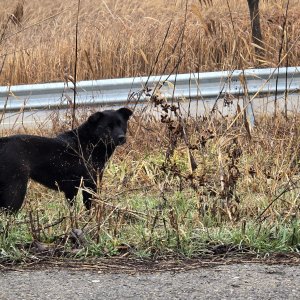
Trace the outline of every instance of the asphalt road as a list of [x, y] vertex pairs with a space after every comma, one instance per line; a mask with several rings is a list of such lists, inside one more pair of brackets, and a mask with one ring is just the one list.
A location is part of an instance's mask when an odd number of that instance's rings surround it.
[[83, 300], [94, 299], [300, 299], [300, 266], [251, 264], [235, 264], [204, 268], [198, 268], [188, 271], [172, 272], [168, 271], [164, 272], [140, 273], [131, 274], [125, 273], [104, 273], [104, 271], [80, 271], [57, 269], [26, 271], [7, 271], [0, 273], [0, 300], [35, 299], [50, 300], [61, 299]]

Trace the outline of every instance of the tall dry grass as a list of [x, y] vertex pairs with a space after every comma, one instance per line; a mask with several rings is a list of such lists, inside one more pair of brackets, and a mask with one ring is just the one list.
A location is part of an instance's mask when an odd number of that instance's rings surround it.
[[[188, 1], [187, 12], [187, 19], [182, 46], [172, 50], [181, 40], [180, 35], [184, 26], [186, 1], [182, 0], [173, 1], [157, 0], [151, 1], [87, 0], [81, 2], [79, 25], [78, 80], [148, 75], [155, 61], [171, 21], [170, 29], [158, 60], [154, 68], [153, 73], [167, 73], [172, 71], [180, 55], [184, 55], [177, 72], [191, 72], [252, 67], [258, 65], [251, 40], [249, 13], [246, 0], [238, 0]], [[0, 85], [9, 84], [61, 81], [66, 73], [73, 74], [75, 55], [75, 28], [77, 16], [77, 0], [57, 1], [0, 0], [0, 63]], [[299, 43], [293, 44], [299, 38], [300, 22], [299, 0], [290, 0], [287, 27], [283, 29], [286, 1], [268, 0], [260, 3], [262, 28], [266, 53], [262, 66], [277, 66], [280, 48], [283, 48], [282, 58], [289, 47], [293, 45], [288, 57], [288, 64], [293, 65], [299, 64], [300, 48]], [[23, 9], [16, 10], [18, 3]]]

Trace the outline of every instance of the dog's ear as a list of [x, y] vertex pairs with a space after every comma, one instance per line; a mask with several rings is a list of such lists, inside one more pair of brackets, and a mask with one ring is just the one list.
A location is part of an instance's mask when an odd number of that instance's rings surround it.
[[116, 111], [121, 114], [125, 120], [128, 120], [133, 113], [130, 109], [123, 107], [125, 108], [120, 108], [120, 109]]
[[97, 112], [93, 114], [88, 118], [88, 121], [89, 123], [94, 124], [98, 123], [103, 117], [103, 113], [101, 112]]

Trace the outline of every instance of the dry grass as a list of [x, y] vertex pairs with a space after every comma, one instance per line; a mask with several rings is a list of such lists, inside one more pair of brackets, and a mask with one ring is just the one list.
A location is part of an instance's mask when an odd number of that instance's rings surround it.
[[[213, 0], [213, 6], [209, 5], [210, 1], [188, 1], [187, 19], [182, 46], [178, 46], [181, 42], [181, 32], [185, 22], [185, 0], [170, 1], [161, 0], [149, 1], [87, 0], [82, 2], [79, 20], [79, 50], [78, 79], [96, 79], [148, 75], [154, 63], [171, 21], [170, 30], [158, 61], [155, 65], [154, 73], [168, 73], [172, 71], [180, 55], [185, 54], [177, 72], [189, 72], [228, 69], [253, 67], [258, 64], [251, 43], [249, 12], [246, 1], [234, 0], [225, 1]], [[37, 0], [27, 1], [9, 1], [1, 0], [0, 25], [0, 66], [4, 66], [1, 75], [1, 84], [9, 84], [62, 81], [66, 73], [73, 74], [74, 68], [75, 29], [77, 6], [77, 0], [60, 1], [56, 0], [41, 2]], [[276, 67], [282, 42], [282, 28], [285, 12], [285, 1], [261, 1], [261, 15], [266, 54], [263, 65]], [[290, 65], [297, 65], [299, 61], [300, 43], [292, 44], [299, 38], [300, 24], [300, 14], [297, 0], [291, 0], [284, 40], [282, 58], [289, 46], [293, 46], [288, 58]], [[22, 6], [23, 10], [16, 8], [18, 3]], [[168, 59], [170, 63], [166, 66]]]

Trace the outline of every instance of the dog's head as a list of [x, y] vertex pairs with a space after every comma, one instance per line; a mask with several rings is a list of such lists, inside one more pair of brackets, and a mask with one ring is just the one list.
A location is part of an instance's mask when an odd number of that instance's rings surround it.
[[97, 112], [91, 115], [88, 119], [89, 128], [93, 131], [89, 134], [93, 134], [93, 140], [98, 142], [102, 142], [116, 146], [124, 144], [126, 141], [127, 124], [129, 119], [132, 114], [131, 110], [127, 108], [121, 108], [117, 110], [108, 110], [100, 112]]

